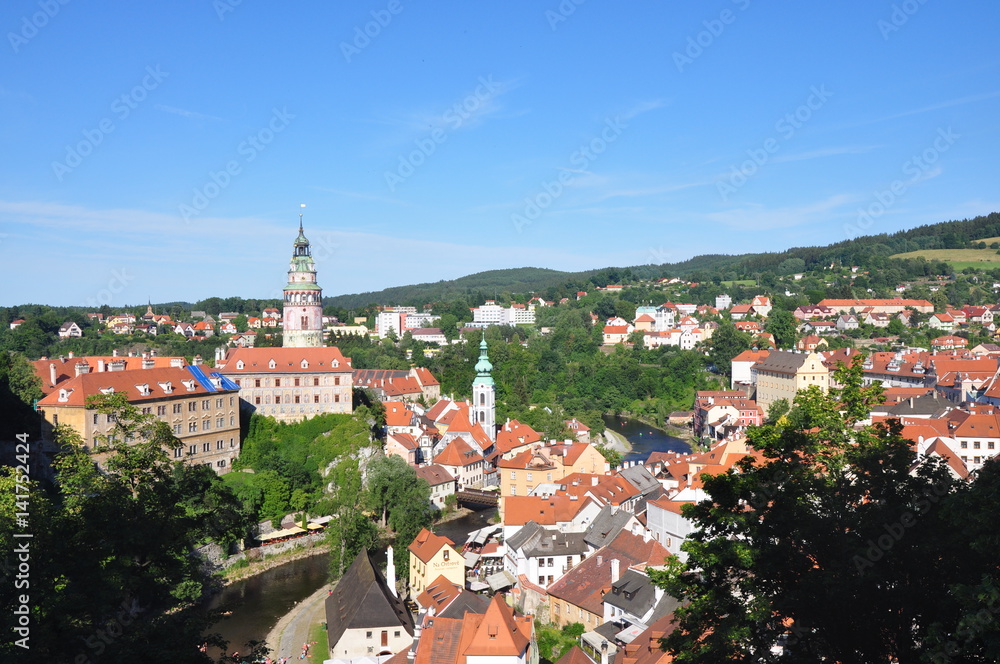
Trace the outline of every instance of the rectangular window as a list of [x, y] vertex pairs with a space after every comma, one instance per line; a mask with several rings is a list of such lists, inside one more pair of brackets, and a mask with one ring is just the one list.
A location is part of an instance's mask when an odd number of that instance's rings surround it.
[[216, 399], [216, 407], [218, 408], [222, 408], [223, 406], [223, 400], [221, 397]]
[[217, 440], [217, 444], [216, 445], [218, 450], [220, 450], [224, 449], [225, 443], [224, 445], [224, 440], [219, 439], [221, 440]]
[[275, 398], [275, 404], [280, 404], [281, 402], [281, 397], [280, 395], [276, 395]]
[[516, 471], [513, 471], [513, 469], [510, 473], [510, 477], [512, 480], [516, 479]]
[[335, 403], [339, 403], [341, 399], [341, 395], [340, 394], [336, 394], [335, 396], [334, 394], [334, 401]]
[[189, 425], [189, 430], [188, 428], [189, 433], [196, 433], [198, 429], [197, 428], [197, 422], [190, 422]]
[[210, 409], [210, 399], [206, 399], [202, 401], [202, 410], [206, 410]]
[[234, 401], [235, 397], [234, 396], [230, 396], [229, 399], [229, 405], [232, 406], [234, 405]]
[[261, 398], [260, 396], [256, 396], [254, 401], [255, 405], [260, 405], [261, 403]]
[[98, 424], [98, 419], [99, 415], [96, 413], [94, 413], [93, 416], [93, 424], [96, 425]]
[[230, 417], [230, 426], [235, 426], [235, 417], [236, 416], [232, 415]]
[[961, 448], [963, 449], [967, 449], [968, 447], [968, 442], [966, 441], [961, 441]]
[[197, 409], [197, 403], [193, 401], [192, 401], [188, 403], [188, 411], [191, 412], [195, 412]]
[[162, 416], [166, 415], [166, 406], [164, 405], [160, 405], [162, 406], [157, 406], [157, 414], [158, 416]]
[[257, 388], [261, 387], [261, 380], [259, 379], [255, 379], [254, 382], [254, 387], [258, 387]]
[[532, 472], [528, 472], [527, 475], [527, 481], [533, 481], [533, 474]]
[[188, 449], [188, 454], [193, 456], [193, 455], [197, 454], [197, 446], [195, 445], [190, 445]]
[[300, 397], [299, 395], [295, 395], [294, 399], [294, 403], [298, 404], [299, 402], [300, 404]]
[[225, 425], [225, 421], [224, 418], [220, 417], [217, 420], [216, 424], [217, 428], [221, 428]]
[[313, 397], [313, 403], [318, 404], [320, 403], [320, 396], [317, 394], [316, 393]]
[[281, 385], [281, 379], [279, 378], [275, 378], [274, 381], [274, 386], [276, 387], [280, 387]]
[[987, 445], [988, 449], [992, 450], [995, 449], [995, 442], [993, 441], [988, 441]]
[[211, 445], [209, 442], [205, 442], [202, 446], [202, 451], [208, 453], [211, 449]]
[[177, 458], [181, 458], [183, 455], [183, 449], [182, 447], [178, 447], [174, 449], [174, 457]]
[[173, 412], [174, 414], [178, 414], [182, 412], [182, 404], [180, 403], [175, 403], [177, 404], [173, 404]]
[[320, 379], [318, 377], [314, 377], [313, 380], [313, 386], [319, 386], [320, 383]]
[[230, 448], [231, 448], [235, 447], [235, 442], [234, 438], [231, 438], [230, 441]]
[[973, 444], [973, 448], [976, 449], [980, 449], [980, 441], [974, 441]]
[[202, 423], [202, 430], [206, 431], [210, 429], [210, 421], [206, 419]]
[[294, 385], [295, 387], [299, 387], [300, 385], [300, 379], [301, 378], [298, 377], [294, 378]]
[[173, 427], [173, 433], [178, 436], [181, 432], [181, 425], [179, 424], [174, 424]]

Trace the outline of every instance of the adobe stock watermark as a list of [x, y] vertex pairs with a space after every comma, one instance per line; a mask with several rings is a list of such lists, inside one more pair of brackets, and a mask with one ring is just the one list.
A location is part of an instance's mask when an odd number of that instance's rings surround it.
[[866, 207], [858, 208], [856, 222], [844, 224], [844, 232], [848, 239], [856, 238], [866, 231], [906, 193], [910, 187], [926, 177], [943, 153], [947, 152], [961, 136], [948, 127], [947, 129], [939, 128], [931, 145], [904, 161], [901, 167], [902, 173], [911, 177], [893, 180], [887, 188], [873, 192], [875, 200]]
[[7, 33], [8, 40], [15, 54], [19, 53], [20, 48], [25, 45], [38, 34], [40, 30], [47, 26], [54, 17], [59, 14], [63, 6], [69, 4], [70, 0], [40, 0], [37, 4], [39, 11], [23, 16], [21, 20], [20, 29], [16, 32], [11, 31]]
[[243, 0], [213, 0], [212, 5], [220, 22], [224, 21], [226, 17], [226, 14], [233, 12], [237, 6], [242, 4]]
[[949, 492], [949, 485], [943, 481], [939, 481], [924, 489], [923, 496], [914, 502], [914, 512], [908, 511], [902, 514], [899, 519], [891, 523], [883, 524], [884, 533], [867, 541], [868, 546], [864, 556], [856, 555], [852, 560], [859, 575], [864, 575], [867, 568], [874, 567], [876, 562], [882, 559], [905, 535], [917, 522], [919, 516], [923, 516]]
[[781, 147], [783, 141], [789, 141], [801, 127], [813, 117], [813, 113], [821, 109], [833, 95], [824, 84], [810, 87], [810, 93], [804, 102], [793, 111], [778, 119], [774, 125], [774, 129], [777, 135], [766, 138], [759, 147], [745, 150], [748, 158], [739, 165], [731, 165], [729, 175], [716, 182], [717, 191], [724, 202], [746, 184], [749, 179], [759, 171]]
[[85, 302], [88, 308], [95, 309], [103, 305], [110, 305], [118, 294], [122, 293], [134, 280], [134, 276], [128, 272], [129, 271], [123, 267], [119, 269], [113, 269], [110, 277], [105, 288], [101, 289], [95, 297], [88, 297]]
[[888, 20], [884, 19], [879, 19], [876, 24], [881, 34], [884, 41], [888, 41], [891, 34], [898, 31], [914, 16], [928, 0], [903, 0], [901, 3], [892, 5], [892, 10]]
[[66, 153], [63, 161], [53, 161], [51, 165], [54, 174], [59, 182], [76, 168], [103, 143], [106, 137], [116, 130], [115, 117], [120, 121], [126, 120], [131, 114], [170, 74], [161, 70], [159, 65], [145, 67], [146, 73], [138, 84], [112, 102], [109, 108], [114, 117], [103, 117], [95, 127], [82, 130], [83, 139], [72, 145], [66, 144]]
[[[710, 48], [723, 33], [728, 25], [732, 25], [739, 15], [731, 9], [722, 9], [717, 18], [702, 21], [704, 29], [687, 38], [687, 43], [683, 51], [674, 51], [671, 57], [680, 74], [685, 68], [703, 55], [706, 49]], [[751, 0], [732, 0], [733, 4], [741, 11], [745, 11], [751, 4]]]
[[947, 664], [959, 656], [965, 654], [964, 644], [988, 634], [995, 634], [998, 630], [998, 620], [997, 616], [1000, 611], [1000, 595], [995, 591], [989, 591], [987, 595], [981, 596], [979, 600], [984, 606], [977, 612], [959, 620], [958, 627], [948, 640], [937, 644], [928, 651], [927, 660], [933, 664]]
[[517, 232], [522, 233], [524, 227], [531, 224], [563, 194], [565, 190], [576, 178], [575, 172], [583, 172], [606, 151], [611, 144], [617, 141], [623, 131], [628, 125], [617, 117], [605, 120], [604, 127], [599, 135], [572, 153], [569, 158], [570, 167], [561, 168], [558, 176], [551, 181], [543, 180], [540, 184], [541, 191], [524, 199], [524, 207], [521, 213], [511, 213], [511, 220]]
[[186, 223], [208, 208], [209, 204], [221, 194], [243, 170], [244, 165], [253, 162], [274, 140], [276, 135], [284, 131], [295, 117], [284, 108], [280, 110], [275, 107], [272, 111], [272, 116], [266, 125], [256, 132], [247, 136], [236, 148], [236, 152], [243, 159], [231, 159], [218, 171], [209, 171], [207, 181], [202, 185], [193, 189], [192, 198], [189, 204], [183, 202], [179, 206], [179, 213]]
[[[396, 171], [384, 171], [384, 178], [390, 191], [394, 192], [398, 186], [415, 173], [437, 149], [442, 144], [449, 138], [445, 127], [437, 126], [427, 135], [414, 141], [415, 148], [406, 155], [399, 155]], [[493, 80], [493, 75], [478, 78], [479, 84], [473, 92], [454, 104], [440, 116], [440, 122], [453, 131], [459, 129], [478, 112], [485, 108], [489, 101], [502, 86]]]
[[353, 57], [358, 55], [372, 43], [392, 21], [393, 17], [401, 13], [404, 8], [398, 0], [390, 0], [384, 9], [372, 10], [370, 14], [373, 20], [367, 22], [362, 26], [355, 26], [352, 42], [341, 41], [339, 47], [347, 63], [351, 62]]
[[561, 0], [556, 10], [546, 10], [544, 15], [552, 31], [555, 31], [560, 23], [565, 22], [576, 11], [577, 7], [585, 3], [587, 0]]
[[20, 638], [13, 641], [15, 645], [26, 650], [30, 648], [31, 620], [31, 543], [33, 536], [29, 526], [30, 512], [30, 494], [33, 488], [30, 481], [31, 452], [28, 433], [16, 434], [17, 442], [15, 448], [15, 517], [16, 531], [12, 533], [13, 540], [12, 553], [17, 562], [13, 586], [16, 591], [13, 613], [16, 624], [12, 629]]
[[134, 623], [138, 616], [146, 610], [139, 605], [136, 599], [123, 601], [114, 615], [107, 620], [102, 627], [86, 638], [80, 637], [91, 651], [90, 655], [81, 652], [73, 661], [77, 664], [92, 664], [91, 656], [95, 658], [101, 656], [111, 644], [124, 634], [127, 628]]

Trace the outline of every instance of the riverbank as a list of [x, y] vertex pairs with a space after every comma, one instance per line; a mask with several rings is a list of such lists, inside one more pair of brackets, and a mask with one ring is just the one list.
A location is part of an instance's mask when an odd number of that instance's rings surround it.
[[[302, 644], [311, 643], [310, 634], [314, 626], [326, 622], [325, 607], [325, 600], [329, 593], [328, 585], [324, 585], [280, 618], [268, 634], [266, 640], [273, 660], [284, 656], [295, 657], [301, 650]], [[328, 658], [328, 652], [311, 649], [306, 661], [321, 662]]]
[[606, 427], [603, 435], [605, 440], [604, 446], [610, 449], [625, 455], [632, 451], [632, 447], [626, 437]]
[[229, 585], [237, 581], [252, 577], [280, 565], [300, 559], [329, 552], [329, 544], [324, 541], [308, 547], [303, 547], [252, 560], [248, 556], [246, 565], [238, 565], [227, 568], [220, 574], [224, 585]]
[[628, 413], [621, 413], [614, 416], [619, 417], [623, 417], [643, 424], [671, 436], [682, 440], [692, 446], [698, 442], [698, 438], [693, 433], [690, 427], [676, 425], [671, 423], [657, 424], [643, 416], [639, 416]]

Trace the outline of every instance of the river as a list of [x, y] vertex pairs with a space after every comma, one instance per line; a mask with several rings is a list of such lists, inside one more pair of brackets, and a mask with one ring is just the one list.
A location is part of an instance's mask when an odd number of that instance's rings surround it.
[[687, 453], [691, 451], [690, 445], [686, 442], [665, 432], [638, 421], [617, 417], [605, 415], [603, 419], [606, 427], [626, 437], [633, 449], [624, 457], [625, 462], [636, 461], [644, 462], [653, 451], [663, 452], [674, 451]]
[[[232, 612], [229, 616], [224, 617], [211, 629], [229, 642], [229, 652], [236, 650], [246, 652], [245, 643], [250, 639], [263, 640], [281, 617], [327, 582], [329, 557], [326, 553], [293, 561], [265, 571], [257, 575], [236, 582], [226, 587], [210, 601], [207, 608]], [[470, 532], [485, 527], [497, 510], [490, 508], [473, 512], [435, 527], [435, 533], [449, 537], [460, 548]], [[382, 551], [377, 555], [384, 562], [386, 552]]]

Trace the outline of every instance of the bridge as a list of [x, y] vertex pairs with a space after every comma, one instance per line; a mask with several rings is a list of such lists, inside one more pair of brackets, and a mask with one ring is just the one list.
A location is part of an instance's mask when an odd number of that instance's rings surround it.
[[457, 502], [460, 504], [464, 503], [469, 504], [491, 506], [496, 507], [499, 503], [499, 492], [468, 488], [456, 493]]

